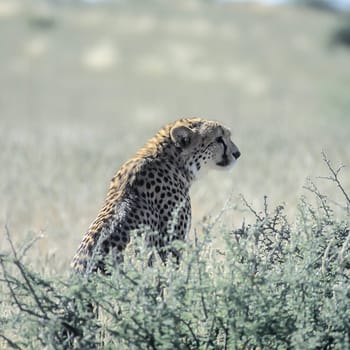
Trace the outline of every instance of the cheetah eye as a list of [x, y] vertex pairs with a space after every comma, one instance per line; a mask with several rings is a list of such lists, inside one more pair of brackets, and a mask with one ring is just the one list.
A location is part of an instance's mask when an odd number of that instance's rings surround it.
[[223, 136], [220, 136], [216, 138], [216, 142], [221, 143], [225, 142], [224, 141], [222, 137]]

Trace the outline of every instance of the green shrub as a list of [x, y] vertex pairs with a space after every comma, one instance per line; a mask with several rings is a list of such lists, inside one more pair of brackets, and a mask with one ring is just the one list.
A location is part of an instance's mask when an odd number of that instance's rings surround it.
[[336, 28], [332, 34], [331, 39], [331, 44], [337, 46], [341, 46], [349, 48], [350, 46], [350, 15], [348, 14], [345, 16], [343, 16], [341, 24]]
[[[111, 269], [111, 275], [72, 276], [69, 280], [61, 278], [45, 279], [32, 271], [15, 256], [1, 256], [3, 297], [0, 336], [6, 346], [19, 349], [63, 349], [70, 347], [82, 349], [326, 349], [345, 349], [350, 347], [350, 287], [349, 278], [350, 256], [350, 199], [338, 179], [339, 169], [335, 171], [326, 159], [330, 172], [330, 178], [341, 191], [346, 203], [342, 205], [342, 215], [310, 181], [308, 188], [316, 197], [317, 205], [312, 205], [303, 197], [300, 202], [299, 213], [294, 223], [290, 224], [284, 215], [283, 205], [270, 211], [265, 197], [263, 212], [256, 211], [244, 200], [245, 205], [255, 217], [255, 223], [233, 230], [221, 219], [204, 224], [200, 235], [192, 243], [178, 244], [183, 253], [180, 267], [171, 261], [165, 266], [156, 259], [152, 268], [147, 266], [147, 257], [151, 252], [136, 240], [133, 247], [139, 254], [127, 254], [123, 265], [117, 269]], [[224, 245], [218, 249], [211, 241], [214, 232], [224, 236]]]

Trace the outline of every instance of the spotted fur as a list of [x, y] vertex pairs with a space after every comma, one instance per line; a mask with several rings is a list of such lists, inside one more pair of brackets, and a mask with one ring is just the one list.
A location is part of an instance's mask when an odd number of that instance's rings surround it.
[[[165, 261], [170, 251], [178, 257], [178, 253], [171, 248], [171, 241], [176, 240], [184, 240], [190, 228], [191, 220], [191, 207], [189, 193], [190, 186], [202, 168], [208, 167], [227, 168], [240, 156], [240, 152], [230, 138], [230, 131], [225, 127], [217, 122], [196, 118], [178, 120], [165, 126], [138, 151], [135, 156], [126, 162], [115, 175], [112, 180], [103, 207], [87, 231], [72, 261], [73, 270], [84, 273], [104, 268], [103, 258], [111, 253], [116, 263], [122, 260], [122, 253], [130, 241], [130, 232], [141, 228], [146, 236], [146, 242], [150, 245], [156, 247], [162, 260]], [[174, 222], [174, 215], [176, 211], [176, 222]]]

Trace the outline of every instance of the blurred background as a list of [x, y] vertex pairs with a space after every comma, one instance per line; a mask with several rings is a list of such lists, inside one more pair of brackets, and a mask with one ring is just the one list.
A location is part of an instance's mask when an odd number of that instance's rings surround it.
[[[56, 273], [66, 271], [83, 234], [101, 207], [110, 179], [116, 170], [163, 125], [181, 117], [196, 116], [220, 121], [231, 128], [234, 140], [241, 150], [242, 156], [232, 172], [211, 172], [198, 181], [192, 189], [193, 228], [205, 217], [218, 213], [230, 195], [240, 209], [240, 193], [258, 209], [262, 208], [263, 198], [266, 194], [272, 207], [284, 202], [291, 218], [297, 211], [297, 204], [308, 176], [314, 178], [328, 174], [320, 152], [324, 150], [335, 165], [350, 164], [350, 32], [349, 1], [297, 1], [293, 3], [276, 0], [256, 3], [212, 0], [155, 1], [0, 0], [0, 251], [8, 250], [5, 231], [7, 225], [16, 244], [20, 246], [31, 237], [42, 233], [43, 237], [32, 250], [30, 258], [40, 272]], [[225, 219], [228, 225], [239, 227], [246, 214], [239, 209]], [[350, 188], [350, 170], [345, 170], [341, 178], [345, 187]]]

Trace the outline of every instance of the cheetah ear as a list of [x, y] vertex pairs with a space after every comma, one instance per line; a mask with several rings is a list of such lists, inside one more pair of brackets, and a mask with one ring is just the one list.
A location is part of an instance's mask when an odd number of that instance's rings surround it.
[[170, 134], [172, 140], [176, 146], [177, 147], [184, 148], [188, 147], [191, 143], [194, 132], [189, 128], [185, 126], [181, 125], [182, 126], [175, 126], [171, 129]]

